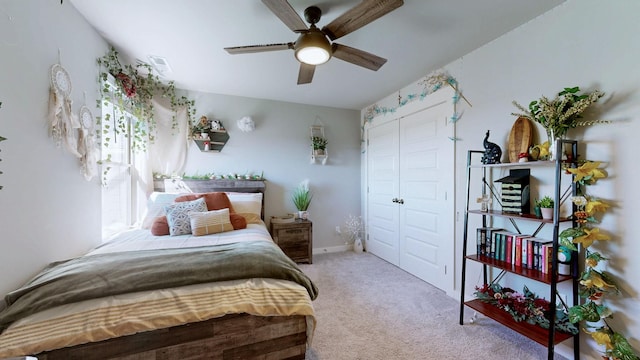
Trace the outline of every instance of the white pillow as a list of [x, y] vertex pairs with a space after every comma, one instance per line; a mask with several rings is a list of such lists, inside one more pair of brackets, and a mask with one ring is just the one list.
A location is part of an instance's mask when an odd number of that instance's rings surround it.
[[189, 215], [192, 233], [195, 236], [199, 236], [230, 231], [234, 230], [230, 220], [229, 208], [225, 208], [220, 210], [215, 210], [204, 212], [191, 212]]
[[165, 210], [169, 227], [169, 231], [171, 236], [190, 234], [192, 233], [189, 213], [194, 212], [206, 212], [207, 208], [206, 203], [204, 198], [199, 198], [198, 200], [175, 203], [165, 206]]
[[228, 197], [236, 214], [243, 216], [247, 220], [247, 224], [252, 224], [250, 223], [258, 224], [262, 223], [261, 215], [263, 194], [261, 193], [249, 193], [227, 192]]
[[147, 201], [147, 205], [146, 212], [141, 223], [141, 228], [146, 229], [150, 229], [154, 221], [157, 217], [165, 215], [164, 208], [165, 206], [174, 202], [175, 198], [184, 194], [169, 193], [159, 192], [153, 192]]

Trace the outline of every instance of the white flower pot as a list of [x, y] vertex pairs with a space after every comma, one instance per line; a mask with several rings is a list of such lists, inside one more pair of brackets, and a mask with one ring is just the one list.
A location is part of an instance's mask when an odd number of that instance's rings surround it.
[[541, 208], [540, 211], [541, 209], [542, 218], [545, 219], [549, 219], [549, 220], [553, 219], [553, 213], [554, 209], [552, 208]]

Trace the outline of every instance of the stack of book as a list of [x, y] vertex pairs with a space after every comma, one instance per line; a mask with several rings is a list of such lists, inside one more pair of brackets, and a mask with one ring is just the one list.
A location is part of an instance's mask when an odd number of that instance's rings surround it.
[[553, 250], [553, 242], [529, 235], [525, 235], [511, 232], [498, 228], [488, 227], [482, 227], [477, 229], [477, 254], [510, 264], [517, 267], [536, 270], [545, 273], [550, 273]]

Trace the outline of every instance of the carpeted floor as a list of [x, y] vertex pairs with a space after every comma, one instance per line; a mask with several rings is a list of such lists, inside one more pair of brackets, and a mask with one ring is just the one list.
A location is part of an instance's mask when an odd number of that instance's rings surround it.
[[[365, 359], [369, 360], [388, 359], [426, 360], [431, 359], [472, 359], [476, 360], [517, 359], [522, 360], [547, 358], [546, 348], [481, 315], [474, 324], [458, 325], [459, 303], [445, 293], [396, 267], [368, 253], [343, 252], [315, 255], [313, 265], [300, 264], [301, 268], [309, 275], [319, 288], [319, 297], [314, 303], [318, 323], [311, 348], [307, 352], [307, 359], [320, 360]], [[469, 319], [474, 312], [467, 308], [465, 312], [465, 319]], [[557, 360], [566, 358], [556, 355]]]

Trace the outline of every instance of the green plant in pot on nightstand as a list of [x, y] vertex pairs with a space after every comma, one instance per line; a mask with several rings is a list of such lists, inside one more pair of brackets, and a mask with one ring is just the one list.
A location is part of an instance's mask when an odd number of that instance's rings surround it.
[[550, 196], [545, 196], [539, 200], [536, 201], [535, 206], [539, 207], [541, 212], [542, 218], [545, 219], [553, 219], [554, 201]]
[[313, 197], [310, 191], [309, 184], [309, 180], [307, 179], [300, 183], [294, 191], [292, 196], [292, 200], [298, 211], [299, 218], [303, 219], [307, 219], [308, 215], [308, 208]]

